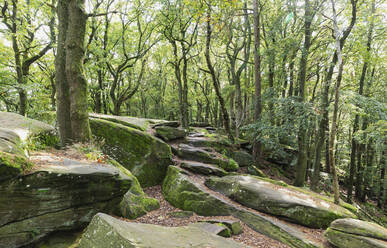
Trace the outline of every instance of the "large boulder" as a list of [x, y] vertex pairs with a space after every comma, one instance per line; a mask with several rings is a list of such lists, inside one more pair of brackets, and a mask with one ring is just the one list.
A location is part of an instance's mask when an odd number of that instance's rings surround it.
[[170, 141], [183, 138], [187, 135], [187, 131], [185, 129], [172, 127], [168, 126], [158, 126], [154, 128], [156, 132], [156, 135], [161, 138], [165, 141]]
[[201, 185], [190, 179], [189, 175], [185, 171], [175, 166], [170, 166], [166, 177], [164, 180], [162, 187], [163, 194], [166, 200], [176, 207], [185, 210], [193, 211], [199, 214], [204, 216], [223, 215], [228, 215], [234, 210], [225, 204], [219, 199], [212, 196], [201, 189]]
[[117, 123], [105, 120], [93, 118], [90, 118], [90, 124], [92, 132], [95, 136], [102, 138], [104, 141], [103, 151], [116, 160], [126, 168], [130, 170], [138, 179], [140, 183], [143, 187], [153, 186], [161, 183], [165, 176], [167, 168], [172, 162], [172, 155], [170, 146], [164, 142], [142, 131]]
[[123, 168], [119, 169], [111, 165], [87, 164], [68, 160], [66, 164], [55, 163], [36, 166], [29, 174], [5, 180], [0, 182], [0, 248], [7, 248], [20, 247], [36, 241], [55, 231], [71, 230], [85, 227], [95, 213], [100, 212], [119, 213], [119, 205], [124, 195], [135, 183], [129, 172]]
[[319, 247], [321, 246], [298, 230], [290, 226], [257, 213], [242, 208], [230, 201], [218, 196], [208, 189], [198, 181], [192, 178], [190, 174], [181, 168], [172, 165], [168, 169], [167, 175], [163, 182], [162, 189], [165, 199], [174, 206], [180, 209], [192, 211], [200, 215], [209, 216], [223, 216], [230, 215], [239, 219], [254, 230], [295, 248], [300, 248]]
[[31, 119], [15, 113], [5, 112], [0, 112], [0, 151], [15, 154], [21, 155], [23, 156], [27, 154], [27, 146], [38, 146], [47, 144], [52, 145], [58, 141], [58, 139], [54, 134], [55, 129], [51, 125], [35, 120]]
[[238, 170], [239, 166], [234, 160], [223, 155], [212, 151], [211, 148], [203, 148], [193, 147], [189, 145], [185, 144], [179, 144], [179, 145], [176, 150], [177, 155], [181, 158], [194, 161], [211, 164], [215, 164], [219, 166], [223, 169], [227, 171], [233, 171]]
[[345, 218], [347, 219], [339, 219], [332, 222], [330, 226], [324, 234], [330, 243], [331, 243], [339, 248], [345, 248], [349, 247], [354, 248], [387, 248], [387, 229], [381, 226], [371, 222], [368, 222], [355, 219]]
[[90, 118], [95, 118], [102, 119], [117, 123], [142, 131], [146, 131], [150, 126], [161, 125], [169, 125], [170, 122], [165, 120], [150, 119], [144, 118], [125, 116], [116, 116], [108, 115], [93, 113], [89, 113]]
[[130, 248], [128, 247], [169, 248], [179, 247], [183, 248], [194, 247], [203, 248], [212, 247], [233, 248], [246, 247], [241, 244], [234, 242], [236, 241], [226, 239], [205, 231], [200, 228], [192, 226], [172, 227], [167, 227], [149, 224], [133, 223], [120, 220], [105, 214], [99, 213], [93, 219], [80, 240], [79, 248], [96, 248], [117, 247]]
[[325, 228], [333, 221], [338, 218], [355, 217], [350, 211], [342, 207], [308, 194], [302, 192], [288, 186], [275, 184], [257, 177], [244, 175], [237, 175], [239, 176], [213, 177], [206, 180], [206, 185], [210, 188], [223, 194], [240, 203], [245, 206], [261, 211], [291, 220], [292, 221], [307, 226], [317, 228]]

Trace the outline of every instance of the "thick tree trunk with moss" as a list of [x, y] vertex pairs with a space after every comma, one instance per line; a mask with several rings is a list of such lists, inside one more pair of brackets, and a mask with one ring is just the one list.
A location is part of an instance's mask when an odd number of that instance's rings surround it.
[[55, 77], [56, 85], [57, 109], [57, 122], [58, 122], [61, 145], [63, 146], [71, 142], [72, 133], [71, 128], [70, 109], [69, 86], [66, 75], [65, 65], [66, 61], [66, 50], [65, 45], [66, 35], [68, 24], [68, 1], [60, 0], [57, 5], [58, 25], [57, 52], [55, 60], [55, 69], [56, 73]]
[[84, 12], [84, 0], [60, 0], [57, 7], [59, 23], [58, 34], [58, 50], [56, 58], [56, 64], [57, 102], [57, 106], [58, 120], [62, 146], [63, 145], [73, 142], [86, 142], [90, 140], [91, 136], [88, 117], [87, 86], [87, 82], [83, 75], [84, 40], [87, 16]]
[[76, 142], [85, 142], [90, 140], [91, 135], [88, 117], [87, 82], [83, 74], [84, 42], [87, 16], [84, 12], [84, 0], [70, 0], [68, 7], [68, 27], [66, 35], [66, 40], [65, 44], [67, 49], [66, 54], [66, 76], [69, 83], [70, 91], [70, 113], [72, 133], [72, 139]]

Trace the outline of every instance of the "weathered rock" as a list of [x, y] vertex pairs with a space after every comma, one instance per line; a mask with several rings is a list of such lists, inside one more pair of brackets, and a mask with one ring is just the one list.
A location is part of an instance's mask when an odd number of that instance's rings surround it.
[[201, 162], [188, 161], [184, 161], [179, 165], [183, 168], [186, 169], [195, 173], [206, 175], [210, 175], [223, 176], [227, 175], [228, 173], [224, 170], [215, 165], [200, 163]]
[[150, 125], [154, 125], [159, 124], [168, 123], [168, 121], [162, 120], [150, 119], [134, 117], [124, 116], [116, 116], [108, 115], [93, 113], [88, 113], [91, 118], [101, 119], [117, 123], [142, 131], [146, 131]]
[[43, 240], [35, 244], [31, 247], [27, 247], [30, 248], [77, 248], [78, 246], [78, 242], [82, 233], [81, 231], [60, 231], [51, 234]]
[[36, 241], [54, 231], [77, 229], [85, 226], [96, 212], [104, 211], [109, 212], [119, 212], [118, 206], [123, 196], [133, 184], [133, 180], [119, 169], [110, 165], [74, 163], [67, 165], [61, 165], [53, 164], [41, 165], [28, 175], [10, 179], [0, 183], [0, 248], [6, 248], [19, 247]]
[[254, 165], [252, 164], [248, 166], [248, 172], [249, 174], [261, 177], [267, 177], [262, 170], [261, 170]]
[[149, 197], [147, 197], [142, 188], [136, 177], [135, 177], [126, 169], [120, 165], [120, 164], [113, 160], [109, 160], [110, 163], [114, 164], [114, 166], [120, 169], [126, 176], [130, 178], [132, 182], [130, 188], [127, 193], [123, 196], [122, 200], [119, 205], [120, 207], [120, 215], [130, 219], [134, 219], [143, 215], [149, 212], [160, 208], [160, 205], [157, 199]]
[[21, 155], [26, 155], [26, 150], [24, 149], [28, 146], [51, 145], [55, 144], [58, 140], [54, 133], [55, 129], [51, 126], [45, 123], [25, 117], [15, 113], [4, 112], [0, 112], [0, 151]]
[[378, 248], [387, 248], [387, 229], [381, 226], [371, 222], [368, 222], [355, 219], [345, 218], [347, 219], [339, 219], [332, 222], [330, 226], [324, 234], [327, 238], [329, 242], [336, 246], [340, 248], [348, 247], [355, 248], [369, 248], [373, 247]]
[[12, 154], [0, 151], [0, 182], [17, 176], [20, 175], [26, 170], [32, 167], [32, 164], [28, 162], [26, 158], [24, 157], [25, 156]]
[[91, 129], [94, 135], [98, 137], [103, 138], [105, 143], [103, 147], [103, 151], [112, 157], [125, 167], [131, 171], [134, 176], [136, 176], [140, 183], [144, 187], [153, 186], [161, 183], [166, 173], [167, 168], [172, 162], [172, 155], [170, 146], [158, 139], [144, 132], [116, 123], [104, 120], [91, 118], [90, 123]]
[[220, 223], [215, 224], [206, 222], [200, 222], [196, 223], [193, 223], [188, 226], [192, 226], [197, 227], [201, 229], [202, 229], [207, 232], [220, 236], [225, 237], [231, 237], [231, 230], [226, 226]]
[[292, 227], [258, 214], [254, 212], [250, 212], [237, 206], [231, 202], [219, 197], [194, 180], [192, 180], [187, 172], [175, 166], [169, 166], [167, 174], [162, 187], [163, 194], [166, 200], [176, 207], [184, 210], [193, 211], [199, 215], [208, 216], [224, 216], [231, 215], [241, 220], [254, 230], [295, 248], [314, 247], [320, 247], [320, 244], [310, 240], [302, 233]]
[[79, 248], [95, 248], [118, 247], [140, 247], [157, 248], [161, 247], [165, 248], [186, 247], [215, 247], [230, 248], [245, 247], [233, 241], [223, 238], [207, 232], [199, 228], [190, 226], [176, 227], [168, 227], [146, 224], [125, 222], [104, 214], [100, 213], [95, 215], [92, 221], [81, 238]]
[[245, 151], [241, 150], [239, 150], [231, 152], [231, 157], [237, 162], [240, 167], [248, 166], [253, 164], [253, 159], [252, 155], [251, 155]]
[[222, 168], [227, 171], [234, 171], [238, 169], [239, 167], [237, 163], [234, 160], [220, 154], [216, 154], [205, 150], [204, 148], [200, 148], [194, 147], [184, 144], [180, 144], [178, 148], [177, 147], [178, 155], [178, 156], [184, 159], [189, 160], [205, 163], [213, 164], [217, 164], [218, 165]]
[[217, 223], [222, 224], [228, 227], [231, 231], [233, 235], [237, 235], [242, 233], [243, 231], [242, 227], [239, 221], [229, 220], [221, 220], [216, 219], [212, 220], [208, 220], [202, 221], [199, 222]]
[[206, 181], [206, 185], [210, 188], [221, 193], [242, 204], [248, 207], [285, 218], [300, 224], [311, 227], [320, 228], [327, 227], [334, 219], [349, 217], [355, 217], [350, 211], [342, 207], [296, 190], [295, 188], [286, 187], [274, 184], [256, 177], [255, 176], [228, 176], [220, 178], [216, 177], [211, 177]]
[[187, 135], [187, 131], [184, 129], [171, 127], [169, 126], [158, 126], [154, 128], [156, 132], [156, 135], [161, 138], [165, 141], [169, 141], [183, 138]]
[[180, 126], [180, 122], [178, 121], [164, 121], [166, 122], [156, 123], [158, 124], [153, 124], [152, 127], [155, 128], [161, 126], [175, 127], [176, 128]]
[[162, 188], [163, 194], [166, 200], [179, 209], [193, 211], [198, 214], [205, 216], [218, 215], [229, 215], [230, 211], [233, 209], [223, 203], [218, 199], [211, 196], [207, 193], [200, 189], [200, 185], [193, 181], [186, 175], [184, 170], [174, 166], [170, 166], [168, 169], [167, 175], [163, 183]]
[[193, 216], [194, 213], [191, 211], [174, 211], [176, 212], [171, 212], [167, 213], [167, 215], [173, 218], [188, 218], [192, 216]]

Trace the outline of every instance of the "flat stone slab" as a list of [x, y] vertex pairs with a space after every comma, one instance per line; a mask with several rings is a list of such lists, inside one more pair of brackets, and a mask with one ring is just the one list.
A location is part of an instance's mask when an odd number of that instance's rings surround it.
[[186, 169], [195, 173], [206, 175], [210, 175], [223, 176], [227, 175], [228, 173], [224, 170], [215, 165], [207, 164], [198, 162], [190, 161], [182, 161], [180, 165], [182, 168]]
[[313, 196], [312, 193], [309, 195], [300, 191], [296, 191], [296, 189], [271, 183], [254, 176], [241, 175], [237, 176], [228, 176], [220, 178], [216, 177], [212, 177], [206, 180], [206, 186], [227, 196], [245, 206], [274, 215], [287, 218], [294, 222], [307, 226], [317, 228], [325, 228], [333, 221], [338, 218], [355, 217], [350, 211], [340, 206]]
[[224, 225], [220, 223], [215, 223], [203, 222], [199, 222], [197, 223], [193, 223], [188, 226], [192, 226], [200, 228], [207, 232], [220, 236], [225, 237], [231, 237], [231, 230], [227, 227]]
[[208, 147], [202, 148], [195, 147], [185, 144], [179, 144], [178, 148], [176, 149], [177, 153], [178, 156], [183, 159], [188, 160], [204, 163], [213, 164], [219, 165], [222, 168], [227, 171], [233, 171], [238, 170], [239, 166], [235, 161], [224, 156], [220, 154], [216, 154], [213, 150], [213, 149]]
[[134, 117], [126, 116], [118, 116], [108, 115], [93, 113], [89, 113], [89, 117], [107, 120], [140, 130], [145, 132], [150, 125], [168, 123], [168, 121], [163, 120], [151, 119]]
[[215, 220], [210, 220], [198, 221], [200, 222], [217, 223], [223, 224], [224, 225], [228, 227], [231, 231], [233, 235], [237, 235], [242, 233], [243, 231], [242, 227], [239, 221], [233, 220], [229, 220], [225, 219], [223, 220], [213, 219]]
[[166, 178], [164, 180], [162, 187], [163, 194], [166, 200], [174, 206], [180, 209], [191, 211], [204, 216], [233, 216], [239, 219], [254, 230], [295, 248], [310, 248], [321, 247], [321, 244], [309, 238], [297, 229], [291, 226], [258, 213], [249, 211], [242, 208], [230, 200], [228, 201], [209, 190], [203, 185], [191, 178], [189, 174], [179, 167], [173, 166], [169, 166]]
[[29, 138], [35, 136], [39, 135], [43, 133], [49, 133], [55, 130], [52, 126], [42, 122], [25, 117], [15, 113], [5, 112], [0, 112], [0, 151], [21, 155], [26, 155], [24, 149], [27, 142]]
[[355, 248], [368, 248], [372, 247], [379, 248], [383, 248], [387, 247], [387, 229], [375, 223], [358, 220], [356, 219], [347, 218], [343, 219], [339, 219], [332, 222], [330, 226], [324, 234], [327, 238], [329, 242], [336, 246], [340, 248], [348, 247]]
[[94, 214], [101, 211], [116, 212], [123, 196], [133, 185], [135, 179], [129, 176], [130, 172], [126, 175], [122, 170], [111, 165], [106, 165], [78, 163], [63, 165], [53, 163], [36, 166], [30, 174], [0, 182], [0, 247], [14, 248], [27, 245], [55, 231], [78, 229], [86, 225]]
[[192, 226], [174, 227], [167, 227], [149, 224], [133, 223], [120, 220], [105, 214], [100, 213], [94, 216], [90, 224], [83, 235], [80, 241], [79, 248], [95, 248], [118, 247], [136, 247], [159, 248], [190, 248], [194, 247], [201, 248], [217, 247], [228, 248], [241, 248], [245, 246], [234, 241], [223, 238], [205, 231], [200, 228]]

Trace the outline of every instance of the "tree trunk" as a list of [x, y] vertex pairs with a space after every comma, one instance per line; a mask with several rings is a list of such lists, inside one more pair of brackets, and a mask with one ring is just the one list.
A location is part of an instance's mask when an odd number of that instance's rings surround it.
[[[311, 44], [311, 31], [310, 27], [312, 22], [313, 16], [309, 3], [309, 0], [305, 0], [305, 16], [304, 33], [305, 37], [303, 50], [302, 51], [302, 56], [300, 62], [300, 68], [298, 80], [299, 96], [299, 101], [304, 103], [305, 99], [305, 86], [307, 67], [307, 61], [309, 53], [309, 49]], [[304, 185], [306, 174], [307, 164], [307, 160], [306, 131], [306, 127], [302, 124], [300, 124], [298, 135], [298, 154], [296, 174], [294, 185], [301, 187]]]
[[84, 12], [84, 0], [70, 0], [68, 7], [68, 26], [66, 36], [66, 75], [70, 91], [70, 114], [71, 120], [72, 138], [74, 142], [86, 142], [90, 140], [91, 134], [88, 117], [87, 82], [83, 74], [84, 42], [87, 16]]
[[[260, 45], [260, 38], [261, 40], [260, 31], [260, 8], [258, 7], [259, 3], [258, 0], [254, 0], [253, 3], [254, 30], [254, 64], [255, 86], [255, 102], [254, 121], [256, 122], [260, 121], [261, 117], [262, 110], [261, 95], [261, 71], [260, 73], [261, 68]], [[262, 144], [258, 141], [254, 140], [253, 145], [253, 156], [254, 162], [257, 166], [261, 162], [262, 150]]]
[[221, 116], [223, 121], [223, 125], [228, 135], [228, 137], [233, 144], [234, 142], [234, 138], [231, 131], [230, 126], [230, 122], [228, 113], [225, 104], [224, 100], [221, 94], [220, 88], [220, 84], [215, 72], [215, 70], [212, 64], [210, 56], [211, 34], [212, 33], [211, 28], [210, 19], [211, 21], [211, 6], [208, 6], [207, 20], [206, 37], [206, 43], [205, 56], [207, 65], [211, 75], [215, 91], [216, 94], [219, 101], [222, 116]]
[[66, 75], [66, 71], [65, 67], [66, 61], [66, 49], [65, 45], [66, 35], [68, 24], [68, 1], [63, 0], [59, 0], [57, 5], [58, 25], [57, 53], [55, 59], [55, 69], [56, 73], [55, 77], [56, 85], [57, 107], [56, 109], [61, 145], [64, 146], [67, 144], [71, 143], [72, 131], [71, 126], [70, 111], [70, 107], [69, 86]]

